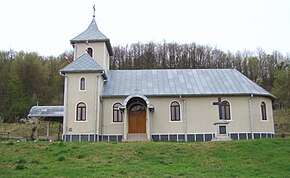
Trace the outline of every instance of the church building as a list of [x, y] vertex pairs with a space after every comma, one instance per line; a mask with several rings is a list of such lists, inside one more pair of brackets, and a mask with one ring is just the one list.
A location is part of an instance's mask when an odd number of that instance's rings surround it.
[[70, 41], [74, 49], [74, 60], [59, 71], [65, 80], [64, 96], [63, 141], [152, 141], [203, 141], [220, 140], [270, 138], [274, 137], [274, 126], [272, 106], [272, 102], [276, 97], [255, 83], [235, 69], [164, 69], [142, 70], [110, 70], [110, 58], [114, 53], [109, 39], [99, 30], [94, 17], [88, 28]]

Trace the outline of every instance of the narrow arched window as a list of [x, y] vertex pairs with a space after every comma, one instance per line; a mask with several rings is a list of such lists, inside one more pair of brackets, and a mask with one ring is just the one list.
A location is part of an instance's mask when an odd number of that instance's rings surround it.
[[230, 114], [231, 116], [230, 111], [230, 105], [228, 101], [223, 101], [221, 107], [221, 119], [226, 120], [231, 120], [231, 117]]
[[119, 107], [122, 105], [119, 103], [115, 103], [113, 106], [113, 122], [122, 122], [123, 121], [122, 118], [122, 114], [120, 110], [119, 111]]
[[82, 102], [81, 102], [77, 104], [76, 113], [76, 121], [86, 121], [86, 104]]
[[265, 102], [261, 102], [261, 112], [262, 120], [267, 120], [266, 107], [266, 106]]
[[80, 80], [80, 90], [85, 90], [85, 78], [83, 76]]
[[180, 104], [177, 102], [175, 101], [171, 103], [170, 108], [171, 117], [171, 121], [180, 121]]
[[93, 57], [93, 50], [90, 46], [88, 49], [87, 47], [87, 51], [90, 56]]

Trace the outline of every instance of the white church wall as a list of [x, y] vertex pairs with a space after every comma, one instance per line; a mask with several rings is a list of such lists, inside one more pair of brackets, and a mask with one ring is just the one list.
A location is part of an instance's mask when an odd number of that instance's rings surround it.
[[93, 57], [99, 65], [103, 67], [104, 69], [108, 70], [109, 68], [109, 57], [107, 49], [105, 42], [91, 42], [87, 44], [85, 43], [76, 43], [75, 45], [77, 50], [76, 55], [76, 59], [85, 53], [88, 47], [91, 47], [93, 50]]
[[[270, 132], [274, 133], [274, 125], [273, 116], [272, 103], [270, 99], [265, 97], [255, 97], [254, 96], [252, 104], [253, 110], [252, 116], [253, 114], [253, 131], [256, 132]], [[262, 119], [261, 110], [261, 104], [262, 100], [264, 103], [265, 101], [266, 107], [267, 120], [263, 121]]]
[[[67, 90], [68, 94], [68, 98], [67, 105], [68, 103], [67, 112], [67, 134], [78, 133], [93, 133], [95, 129], [94, 130], [94, 126], [95, 114], [94, 116], [95, 108], [95, 99], [96, 95], [95, 93], [96, 89], [95, 84], [96, 86], [96, 79], [98, 74], [86, 73], [79, 74], [75, 73], [73, 74], [67, 74], [68, 78], [68, 86]], [[86, 121], [76, 121], [76, 109], [77, 105], [80, 101], [86, 104]], [[86, 81], [86, 89], [83, 91], [80, 90], [80, 78], [81, 78], [84, 77]]]
[[[187, 122], [187, 133], [214, 133], [216, 128], [215, 129], [214, 123], [219, 122], [218, 107], [212, 104], [217, 101], [217, 97], [183, 97], [186, 102], [186, 122], [185, 122], [184, 107], [184, 101], [178, 97], [154, 97], [152, 98], [148, 98], [150, 103], [155, 106], [155, 111], [153, 113], [151, 134], [174, 134], [185, 133], [186, 124]], [[231, 115], [231, 120], [229, 120], [228, 131], [235, 133], [245, 133], [251, 132], [250, 126], [249, 97], [247, 96], [230, 96], [228, 97], [222, 97], [222, 100], [226, 100], [230, 103]], [[273, 117], [271, 100], [265, 97], [253, 97], [252, 106], [253, 132], [274, 132], [273, 127]], [[103, 101], [104, 120], [103, 127], [103, 134], [123, 134], [123, 123], [113, 123], [113, 104], [119, 102], [123, 104], [124, 98], [118, 98], [114, 99], [104, 98]], [[179, 102], [181, 111], [181, 121], [171, 121], [170, 110], [170, 102], [175, 101]], [[260, 102], [262, 101], [266, 102], [267, 108], [267, 121], [261, 121], [260, 110]]]
[[100, 124], [100, 126], [104, 128], [100, 129], [102, 130], [102, 134], [123, 134], [123, 122], [113, 122], [113, 105], [116, 103], [120, 103], [122, 104], [124, 100], [124, 98], [119, 98], [111, 99], [105, 98], [107, 99], [103, 99], [103, 107], [102, 111], [104, 112], [103, 115], [103, 123]]

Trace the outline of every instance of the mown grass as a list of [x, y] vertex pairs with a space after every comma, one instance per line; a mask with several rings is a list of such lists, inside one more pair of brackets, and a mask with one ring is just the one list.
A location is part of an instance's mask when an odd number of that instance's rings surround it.
[[186, 143], [164, 142], [124, 143], [92, 143], [30, 142], [0, 141], [0, 177], [289, 177], [290, 173], [290, 139], [268, 139], [220, 142], [200, 142]]

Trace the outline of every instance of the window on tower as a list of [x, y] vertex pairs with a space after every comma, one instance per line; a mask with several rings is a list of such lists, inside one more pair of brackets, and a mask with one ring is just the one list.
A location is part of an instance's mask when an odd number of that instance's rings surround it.
[[92, 58], [93, 56], [93, 50], [90, 46], [88, 49], [87, 47], [87, 52]]
[[86, 84], [85, 79], [83, 76], [80, 80], [80, 90], [85, 90], [85, 82]]

